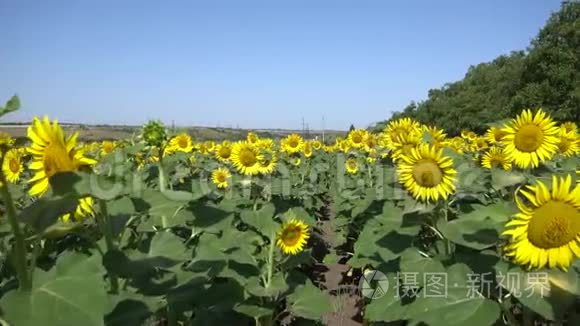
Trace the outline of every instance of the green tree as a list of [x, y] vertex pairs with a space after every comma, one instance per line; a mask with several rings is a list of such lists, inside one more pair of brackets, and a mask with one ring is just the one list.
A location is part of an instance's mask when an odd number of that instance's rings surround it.
[[567, 120], [580, 121], [580, 1], [563, 3], [561, 10], [551, 16], [546, 25], [532, 42], [524, 64], [524, 69], [521, 80], [522, 87], [512, 100], [512, 113], [516, 112], [523, 107], [542, 107], [551, 113], [557, 120]]

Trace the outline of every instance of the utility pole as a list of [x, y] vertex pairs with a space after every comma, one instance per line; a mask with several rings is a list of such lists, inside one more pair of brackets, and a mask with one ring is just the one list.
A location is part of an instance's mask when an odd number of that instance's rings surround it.
[[323, 114], [322, 119], [322, 141], [324, 144], [325, 140], [325, 117]]
[[305, 134], [305, 121], [303, 116], [302, 118], [302, 135], [304, 138]]

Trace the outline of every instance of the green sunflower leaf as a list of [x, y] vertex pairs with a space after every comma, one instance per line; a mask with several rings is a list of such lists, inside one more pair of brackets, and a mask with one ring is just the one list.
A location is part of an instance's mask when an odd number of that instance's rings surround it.
[[90, 257], [80, 254], [67, 254], [58, 260], [56, 267], [47, 272], [36, 270], [33, 287], [30, 292], [13, 291], [8, 293], [0, 300], [0, 304], [5, 314], [6, 321], [14, 325], [56, 325], [69, 326], [84, 325], [97, 326], [104, 325], [103, 317], [106, 313], [109, 305], [103, 277], [105, 273], [97, 257]]
[[300, 317], [313, 320], [321, 320], [324, 315], [333, 311], [333, 310], [329, 296], [316, 287], [309, 281], [304, 285], [298, 286], [294, 292], [287, 297], [290, 312]]

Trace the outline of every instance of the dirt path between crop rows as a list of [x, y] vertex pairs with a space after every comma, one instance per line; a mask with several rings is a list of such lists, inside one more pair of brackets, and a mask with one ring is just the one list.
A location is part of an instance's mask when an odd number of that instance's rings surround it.
[[[318, 285], [332, 296], [332, 301], [334, 312], [325, 316], [323, 320], [324, 324], [335, 326], [349, 326], [362, 325], [362, 317], [361, 313], [362, 301], [359, 290], [357, 277], [353, 273], [352, 269], [346, 262], [349, 257], [342, 252], [337, 244], [335, 230], [333, 223], [335, 216], [331, 197], [327, 195], [323, 198], [326, 205], [321, 209], [319, 219], [320, 241], [314, 251], [315, 256], [320, 256], [322, 249], [327, 254], [337, 255], [338, 259], [338, 263], [317, 263], [315, 270], [318, 274]], [[323, 262], [320, 258], [319, 262]]]

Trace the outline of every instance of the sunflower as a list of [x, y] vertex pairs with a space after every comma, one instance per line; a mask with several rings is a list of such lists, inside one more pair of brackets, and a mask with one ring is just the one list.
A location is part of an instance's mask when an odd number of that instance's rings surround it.
[[318, 140], [314, 140], [311, 142], [312, 148], [316, 150], [320, 150], [322, 147], [322, 143]]
[[92, 142], [90, 146], [89, 145], [90, 151], [90, 152], [95, 153], [99, 152], [101, 147], [101, 143], [99, 142]]
[[460, 137], [456, 137], [447, 141], [445, 145], [454, 151], [459, 154], [463, 154], [466, 149], [465, 147], [466, 145], [464, 140]]
[[15, 141], [11, 136], [11, 135], [5, 132], [1, 131], [0, 132], [0, 147], [9, 147], [13, 145]]
[[[155, 163], [159, 162], [160, 158], [160, 149], [157, 147], [152, 147], [150, 150], [149, 154], [148, 159], [150, 162]], [[164, 151], [165, 153], [165, 150]]]
[[580, 143], [577, 138], [576, 134], [572, 132], [566, 132], [565, 128], [561, 127], [560, 129], [558, 141], [557, 145], [559, 153], [566, 157], [571, 157], [577, 155], [580, 151]]
[[111, 153], [115, 150], [116, 146], [115, 142], [111, 141], [103, 141], [100, 147], [100, 152], [102, 157]]
[[42, 195], [49, 189], [49, 178], [57, 173], [77, 171], [80, 167], [94, 164], [95, 161], [86, 157], [80, 152], [75, 149], [78, 134], [76, 133], [66, 139], [62, 129], [56, 120], [51, 124], [47, 116], [42, 121], [35, 117], [31, 125], [28, 129], [28, 137], [32, 143], [27, 151], [33, 156], [29, 168], [36, 174], [28, 181], [33, 185], [29, 191], [30, 196]]
[[373, 151], [374, 149], [375, 151], [378, 144], [378, 139], [376, 135], [374, 134], [367, 134], [367, 135], [364, 141], [363, 148], [367, 153]]
[[201, 154], [203, 155], [207, 155], [208, 153], [208, 151], [204, 144], [205, 143], [194, 143], [193, 148]]
[[259, 151], [257, 147], [245, 141], [235, 143], [232, 147], [231, 160], [235, 168], [241, 173], [245, 175], [255, 175], [260, 173], [261, 164], [260, 164], [263, 159], [263, 155]]
[[392, 151], [392, 157], [393, 161], [397, 161], [403, 156], [411, 154], [412, 149], [417, 147], [421, 142], [421, 135], [418, 133], [411, 133], [409, 134], [403, 134], [398, 137], [394, 142], [391, 142], [389, 147]]
[[85, 153], [92, 153], [93, 151], [93, 147], [92, 143], [78, 143], [77, 146], [78, 149]]
[[558, 137], [557, 139], [558, 129], [550, 116], [540, 109], [534, 116], [530, 110], [526, 110], [503, 129], [506, 133], [503, 140], [506, 150], [507, 155], [513, 160], [518, 167], [523, 168], [537, 167], [539, 163], [548, 160], [552, 158], [557, 150]]
[[295, 255], [303, 251], [306, 244], [310, 236], [308, 227], [302, 220], [292, 219], [282, 225], [281, 230], [277, 234], [277, 239], [276, 243], [279, 248], [286, 254], [290, 254]]
[[259, 148], [261, 149], [270, 151], [274, 149], [274, 141], [270, 138], [260, 138], [256, 143], [255, 145]]
[[365, 141], [368, 136], [368, 131], [363, 129], [355, 129], [351, 131], [350, 131], [347, 138], [349, 143], [351, 147], [356, 148], [360, 148], [364, 146]]
[[248, 143], [252, 144], [256, 144], [260, 139], [258, 135], [256, 133], [252, 132], [248, 132], [246, 139]]
[[435, 126], [423, 126], [423, 131], [427, 133], [428, 136], [434, 140], [440, 141], [444, 141], [446, 139], [447, 135], [444, 130], [439, 128]]
[[310, 158], [313, 154], [313, 148], [310, 142], [306, 142], [304, 145], [303, 149], [303, 153], [305, 157]]
[[388, 148], [389, 144], [389, 139], [385, 133], [384, 132], [380, 132], [376, 135], [377, 139], [377, 145], [381, 148]]
[[337, 142], [337, 146], [340, 151], [344, 153], [348, 153], [350, 151], [351, 147], [351, 143], [347, 140], [341, 140], [338, 144]]
[[230, 159], [232, 151], [232, 146], [230, 142], [228, 141], [224, 141], [220, 144], [216, 145], [215, 154], [216, 157], [219, 161], [224, 162], [228, 162]]
[[348, 174], [355, 174], [358, 172], [359, 168], [357, 160], [354, 158], [350, 158], [346, 160], [345, 164], [345, 168]]
[[466, 140], [472, 141], [476, 139], [477, 138], [477, 134], [475, 132], [468, 130], [462, 130], [461, 133], [461, 137]]
[[506, 225], [507, 229], [501, 235], [511, 236], [509, 243], [505, 248], [505, 255], [513, 258], [516, 263], [539, 269], [547, 265], [550, 268], [561, 268], [565, 270], [569, 267], [575, 257], [580, 257], [580, 185], [572, 186], [572, 179], [569, 175], [564, 178], [552, 177], [552, 188], [550, 192], [546, 185], [538, 180], [535, 186], [527, 186], [527, 190], [522, 190], [518, 192], [528, 200], [527, 205], [516, 195], [516, 202], [520, 212], [514, 215], [512, 219]]
[[22, 157], [21, 153], [18, 149], [14, 148], [9, 150], [5, 154], [4, 159], [2, 167], [2, 170], [8, 182], [15, 183], [20, 179], [20, 175], [23, 171]]
[[169, 142], [169, 143], [168, 147], [170, 152], [179, 152], [177, 151], [189, 153], [193, 150], [193, 143], [191, 138], [188, 133], [183, 132], [173, 137]]
[[491, 144], [501, 143], [506, 133], [503, 129], [495, 127], [490, 127], [487, 131], [485, 135], [486, 140]]
[[228, 182], [231, 178], [231, 174], [227, 168], [219, 168], [212, 171], [212, 181], [217, 187], [218, 188], [222, 189], [227, 188], [229, 184]]
[[203, 142], [203, 145], [206, 151], [206, 153], [212, 153], [215, 149], [215, 142], [210, 140]]
[[146, 162], [145, 157], [143, 153], [136, 153], [133, 157], [133, 161], [136, 166], [137, 170], [141, 170], [145, 165]]
[[277, 165], [277, 157], [275, 153], [270, 151], [268, 151], [263, 155], [263, 159], [260, 162], [259, 173], [265, 175], [271, 174], [273, 172]]
[[378, 155], [378, 154], [376, 149], [372, 149], [374, 150], [369, 151], [366, 159], [369, 164], [373, 164], [376, 163]]
[[576, 134], [578, 129], [576, 123], [572, 122], [563, 122], [560, 127], [567, 133], [571, 133]]
[[482, 158], [481, 165], [487, 169], [491, 169], [494, 167], [500, 167], [506, 171], [511, 170], [512, 164], [502, 148], [497, 146], [492, 146], [489, 151], [484, 154]]
[[301, 151], [304, 145], [304, 140], [300, 135], [296, 134], [293, 134], [289, 135], [281, 141], [281, 146], [283, 151], [289, 154], [297, 153]]
[[337, 146], [335, 145], [323, 145], [322, 149], [323, 149], [324, 152], [329, 153], [333, 153], [337, 151]]
[[75, 212], [65, 214], [60, 218], [64, 222], [80, 221], [86, 218], [94, 215], [94, 211], [93, 204], [94, 206], [94, 201], [92, 197], [87, 197], [79, 199]]
[[473, 140], [469, 146], [471, 151], [476, 152], [488, 148], [488, 144], [487, 143], [486, 138], [480, 137], [475, 137], [477, 138]]
[[411, 154], [402, 156], [397, 169], [400, 181], [411, 194], [418, 200], [427, 201], [431, 200], [435, 201], [441, 198], [445, 199], [454, 192], [455, 188], [454, 184], [456, 171], [453, 167], [453, 163], [452, 159], [443, 155], [443, 150], [426, 144], [422, 144], [415, 148], [411, 149]]
[[92, 143], [88, 143], [84, 144], [80, 143], [76, 146], [79, 148], [83, 150], [83, 152], [88, 153], [94, 154], [99, 152], [101, 151], [102, 143], [98, 142], [90, 142]]
[[27, 148], [25, 147], [20, 147], [16, 148], [16, 149], [21, 156], [22, 157], [26, 156], [27, 154], [28, 156]]
[[299, 157], [295, 157], [297, 158], [292, 158], [291, 157], [290, 162], [293, 166], [297, 167], [301, 165], [302, 161]]
[[443, 147], [445, 144], [447, 135], [444, 131], [443, 129], [440, 129], [434, 126], [424, 126], [424, 132], [428, 135], [431, 140], [430, 143], [435, 146], [439, 148]]
[[387, 139], [387, 143], [391, 143], [395, 141], [402, 135], [416, 134], [420, 134], [421, 130], [421, 125], [417, 122], [409, 118], [404, 118], [392, 121], [387, 125], [384, 131], [383, 131]]

